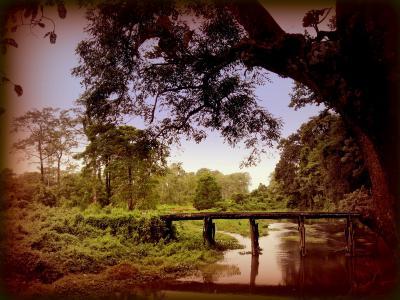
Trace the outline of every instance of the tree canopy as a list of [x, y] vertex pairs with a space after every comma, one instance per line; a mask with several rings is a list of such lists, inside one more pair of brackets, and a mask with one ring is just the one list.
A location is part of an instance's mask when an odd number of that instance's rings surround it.
[[345, 195], [363, 187], [369, 189], [370, 183], [367, 170], [359, 147], [352, 136], [350, 130], [345, 125], [338, 115], [325, 111], [318, 116], [303, 124], [298, 131], [280, 142], [279, 147], [281, 155], [274, 172], [269, 188], [278, 187], [277, 193], [285, 196], [288, 208], [311, 209], [338, 208]]
[[221, 188], [217, 183], [215, 178], [212, 175], [208, 174], [204, 175], [198, 179], [194, 201], [193, 205], [197, 210], [208, 209], [214, 207], [215, 203], [222, 200]]

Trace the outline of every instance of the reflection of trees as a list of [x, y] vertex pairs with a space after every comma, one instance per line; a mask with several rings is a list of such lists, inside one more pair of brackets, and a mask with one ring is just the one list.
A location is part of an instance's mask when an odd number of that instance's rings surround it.
[[108, 295], [108, 297], [104, 297], [104, 299], [106, 298], [120, 300], [133, 300], [146, 299], [163, 300], [165, 299], [167, 295], [166, 295], [165, 291], [157, 290], [153, 289], [135, 288], [127, 292], [118, 292]]
[[[332, 224], [327, 224], [327, 229], [329, 238], [329, 242], [323, 246], [318, 243], [307, 242], [307, 236], [306, 241], [307, 249], [309, 250], [308, 255], [301, 260], [298, 248], [300, 244], [292, 239], [282, 239], [280, 246], [282, 253], [287, 253], [278, 257], [278, 263], [282, 271], [284, 284], [288, 286], [296, 286], [299, 291], [310, 292], [317, 292], [332, 291], [332, 294], [362, 293], [375, 290], [383, 283], [394, 279], [395, 269], [392, 258], [371, 255], [354, 257], [346, 257], [343, 251], [334, 251], [343, 249], [344, 242], [341, 240], [341, 236], [336, 234], [343, 231], [343, 224], [336, 224], [336, 232]], [[314, 232], [310, 235], [312, 236], [325, 229], [322, 225], [314, 228]], [[368, 239], [368, 235], [364, 235], [364, 232], [360, 231], [356, 235]], [[292, 234], [298, 234], [294, 230]], [[375, 245], [369, 245], [371, 249]], [[362, 251], [367, 253], [371, 251]]]
[[211, 264], [206, 266], [200, 270], [202, 274], [204, 284], [205, 283], [212, 283], [217, 280], [221, 277], [224, 277], [236, 275], [240, 275], [241, 273], [239, 267], [235, 265], [212, 264]]

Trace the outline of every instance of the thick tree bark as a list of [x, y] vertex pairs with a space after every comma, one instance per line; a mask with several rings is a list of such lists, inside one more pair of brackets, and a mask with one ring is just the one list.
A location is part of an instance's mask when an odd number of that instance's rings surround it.
[[362, 151], [366, 166], [368, 170], [372, 186], [373, 206], [367, 211], [362, 211], [364, 222], [372, 228], [392, 246], [397, 247], [398, 241], [398, 232], [396, 226], [396, 213], [397, 209], [394, 195], [390, 190], [389, 182], [387, 177], [388, 175], [382, 162], [381, 157], [371, 139], [362, 129], [357, 126], [353, 126], [352, 128], [358, 144]]

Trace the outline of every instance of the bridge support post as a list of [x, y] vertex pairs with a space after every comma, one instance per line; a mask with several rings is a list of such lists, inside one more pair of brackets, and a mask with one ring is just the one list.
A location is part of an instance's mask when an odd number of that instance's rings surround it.
[[252, 252], [252, 256], [258, 256], [260, 252], [259, 241], [259, 234], [258, 225], [253, 217], [249, 219], [250, 228], [251, 246]]
[[354, 256], [355, 249], [354, 236], [354, 230], [353, 221], [351, 216], [347, 216], [346, 221], [345, 235], [346, 241], [346, 255], [350, 256]]
[[168, 240], [176, 238], [175, 237], [175, 233], [173, 229], [172, 222], [172, 220], [168, 219], [166, 220], [165, 221], [165, 229], [164, 238]]
[[306, 255], [305, 240], [305, 231], [304, 220], [304, 216], [299, 216], [298, 219], [298, 228], [300, 236], [300, 254], [301, 256], [305, 256]]
[[212, 218], [210, 217], [205, 217], [204, 220], [203, 234], [203, 238], [204, 244], [206, 241], [209, 246], [214, 246], [215, 244], [215, 223], [212, 222]]

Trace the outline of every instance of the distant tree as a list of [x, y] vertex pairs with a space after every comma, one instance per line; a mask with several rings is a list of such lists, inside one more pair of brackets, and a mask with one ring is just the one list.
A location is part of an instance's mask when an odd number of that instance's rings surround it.
[[72, 110], [62, 110], [56, 118], [55, 125], [49, 133], [49, 143], [48, 147], [49, 157], [53, 157], [56, 167], [56, 181], [58, 186], [60, 185], [61, 175], [61, 166], [63, 162], [66, 164], [71, 156], [72, 150], [78, 146], [78, 141], [81, 136], [81, 134], [78, 128], [79, 122], [79, 118], [74, 115]]
[[50, 143], [50, 131], [56, 126], [56, 120], [54, 116], [57, 110], [49, 107], [41, 110], [42, 111], [36, 110], [28, 111], [23, 115], [14, 119], [13, 124], [13, 132], [21, 132], [25, 136], [19, 139], [13, 146], [16, 150], [24, 152], [28, 159], [36, 158], [39, 161], [35, 161], [40, 165], [41, 182], [45, 183], [45, 161], [49, 155], [46, 151]]
[[70, 114], [69, 110], [60, 110], [55, 108], [47, 107], [40, 110], [36, 109], [25, 113], [25, 114], [13, 120], [13, 132], [20, 133], [20, 138], [14, 143], [13, 148], [24, 153], [28, 159], [37, 159], [33, 162], [40, 164], [41, 183], [45, 183], [46, 172], [47, 174], [47, 181], [50, 182], [49, 174], [49, 170], [53, 167], [53, 163], [56, 163], [57, 177], [57, 182], [60, 183], [60, 171], [63, 158], [70, 154], [73, 147], [77, 146], [77, 135], [75, 129], [77, 122]]
[[198, 180], [194, 202], [194, 207], [199, 210], [208, 209], [214, 207], [215, 203], [222, 200], [221, 189], [218, 185], [215, 178], [210, 175], [205, 175]]
[[169, 204], [192, 204], [194, 200], [196, 186], [197, 184], [197, 176], [192, 172], [186, 172], [182, 167], [181, 163], [175, 163], [170, 165], [166, 171], [165, 175], [160, 177], [159, 182], [157, 189], [158, 193], [160, 197], [160, 203]]
[[245, 172], [238, 172], [229, 174], [216, 177], [217, 181], [221, 187], [222, 197], [224, 199], [229, 199], [238, 194], [245, 195], [249, 193], [249, 187], [251, 179], [249, 173]]
[[[100, 199], [101, 205], [108, 205], [113, 196], [126, 199], [128, 205], [128, 209], [131, 209], [145, 199], [151, 191], [150, 185], [154, 185], [153, 177], [163, 173], [166, 164], [165, 160], [168, 154], [167, 149], [159, 146], [155, 140], [146, 135], [145, 131], [137, 129], [131, 126], [115, 126], [109, 123], [107, 126], [103, 125], [86, 129], [88, 134], [89, 143], [84, 151], [75, 157], [84, 159], [86, 169], [92, 169], [94, 190], [94, 200], [97, 201], [97, 194], [104, 185], [105, 193], [105, 197]], [[93, 130], [97, 130], [96, 134]]]
[[196, 176], [199, 178], [206, 175], [210, 175], [214, 177], [221, 188], [222, 198], [225, 199], [230, 199], [236, 194], [248, 194], [249, 190], [249, 187], [251, 179], [249, 174], [245, 172], [240, 172], [228, 174], [226, 175], [221, 172], [217, 170], [212, 170], [205, 168], [201, 168], [196, 172]]

